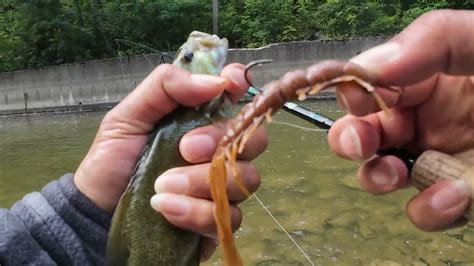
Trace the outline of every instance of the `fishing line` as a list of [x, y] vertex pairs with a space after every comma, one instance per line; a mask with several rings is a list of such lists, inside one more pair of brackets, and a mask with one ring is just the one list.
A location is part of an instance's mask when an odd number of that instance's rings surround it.
[[320, 132], [327, 132], [327, 130], [326, 129], [312, 128], [302, 126], [286, 122], [278, 121], [273, 120], [271, 123], [274, 124], [279, 124], [292, 127], [303, 130], [307, 131]]
[[[129, 84], [126, 84], [128, 80], [131, 86], [131, 81], [129, 80], [128, 79], [124, 69], [124, 64], [122, 60], [122, 56], [123, 57], [120, 53], [121, 46], [119, 41], [116, 39], [115, 41], [118, 47], [117, 48], [118, 51], [120, 55], [119, 58], [121, 69], [122, 74], [124, 78], [125, 87], [126, 86], [128, 87]], [[130, 90], [129, 87], [128, 89]]]
[[[168, 54], [155, 49], [139, 43], [135, 43], [135, 42], [124, 39], [115, 39], [115, 41], [117, 45], [117, 49], [120, 53], [121, 45], [121, 43], [126, 44], [133, 47], [134, 46], [142, 47], [143, 48], [153, 52], [154, 53], [160, 54], [162, 58], [160, 61], [161, 64], [161, 61], [165, 56], [170, 58], [174, 58]], [[122, 59], [123, 55], [120, 54], [119, 58], [121, 66], [122, 75], [124, 76], [125, 81], [129, 81], [129, 82], [131, 86], [131, 82], [130, 80], [125, 73], [124, 69], [124, 65]], [[141, 54], [152, 68], [156, 67], [153, 63], [148, 57], [145, 53]]]
[[[115, 43], [116, 42], [118, 46], [118, 50], [120, 51], [120, 44], [121, 42], [129, 45], [135, 45], [143, 48], [148, 49], [155, 53], [161, 54], [162, 52], [159, 51], [150, 47], [137, 43], [123, 39], [115, 39]], [[147, 56], [144, 52], [140, 55], [143, 56], [148, 63], [153, 67], [155, 67], [155, 66]], [[120, 61], [122, 57], [123, 56], [120, 56]]]
[[152, 67], [156, 67], [155, 66], [144, 53], [143, 55], [144, 57], [147, 61]]
[[256, 193], [253, 193], [253, 196], [274, 221], [287, 236], [308, 261], [310, 264], [310, 265], [314, 266], [315, 265], [311, 260], [310, 258], [305, 252], [302, 248], [290, 234], [283, 226], [284, 225], [280, 224], [273, 214], [270, 211], [264, 204], [257, 195]]

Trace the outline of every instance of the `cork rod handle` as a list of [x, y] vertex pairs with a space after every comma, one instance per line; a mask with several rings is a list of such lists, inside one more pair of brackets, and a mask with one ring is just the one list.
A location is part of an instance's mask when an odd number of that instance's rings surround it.
[[419, 156], [415, 163], [411, 172], [411, 180], [414, 186], [420, 190], [423, 190], [435, 183], [442, 180], [455, 180], [462, 179], [470, 186], [471, 202], [464, 214], [465, 217], [471, 221], [474, 221], [474, 166], [468, 166], [461, 161], [449, 155], [440, 152], [429, 150]]

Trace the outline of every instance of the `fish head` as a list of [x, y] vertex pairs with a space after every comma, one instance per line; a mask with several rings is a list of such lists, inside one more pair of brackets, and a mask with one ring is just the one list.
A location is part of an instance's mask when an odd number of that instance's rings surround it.
[[226, 38], [220, 38], [216, 35], [211, 35], [203, 32], [193, 31], [189, 36], [187, 40], [179, 49], [175, 60], [172, 65], [174, 65], [187, 70], [193, 73], [198, 74], [219, 75], [226, 61], [228, 46], [228, 42]]

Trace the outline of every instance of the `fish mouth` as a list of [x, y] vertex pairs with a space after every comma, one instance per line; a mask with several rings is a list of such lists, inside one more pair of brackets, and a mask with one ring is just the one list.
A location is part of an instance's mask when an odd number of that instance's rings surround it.
[[194, 31], [190, 34], [188, 39], [196, 45], [200, 48], [204, 50], [208, 49], [212, 49], [219, 48], [227, 50], [228, 46], [228, 40], [225, 38], [220, 39], [217, 35], [213, 34], [213, 35], [207, 33], [196, 31]]
[[211, 49], [217, 47], [218, 47], [224, 44], [227, 44], [227, 39], [225, 38], [220, 39], [217, 35], [213, 35], [206, 33], [198, 31], [194, 31], [189, 35], [189, 39], [193, 39], [201, 48], [207, 48]]
[[215, 63], [216, 69], [219, 69], [219, 73], [224, 66], [226, 61], [228, 48], [228, 40], [225, 38], [220, 38], [214, 34], [213, 35], [206, 33], [198, 31], [194, 31], [188, 36], [188, 41], [191, 51], [199, 51], [205, 53], [209, 53]]

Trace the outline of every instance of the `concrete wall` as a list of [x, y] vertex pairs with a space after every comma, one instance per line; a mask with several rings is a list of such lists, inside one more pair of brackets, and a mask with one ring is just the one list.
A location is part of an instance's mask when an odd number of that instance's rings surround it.
[[[56, 107], [73, 106], [117, 102], [124, 98], [147, 75], [160, 63], [161, 56], [154, 54], [129, 58], [104, 60], [27, 70], [4, 73], [0, 73], [0, 112], [8, 110], [25, 110], [25, 101], [29, 110], [33, 108], [50, 110]], [[253, 69], [255, 85], [260, 85], [277, 78], [288, 70], [305, 67], [323, 59], [347, 59], [362, 51], [382, 42], [382, 39], [370, 38], [344, 41], [309, 41], [273, 44], [268, 46], [256, 49], [237, 49], [229, 51], [228, 62], [239, 62], [245, 64], [253, 60], [262, 59], [274, 59], [273, 63]], [[166, 58], [166, 62], [170, 62], [170, 59]]]

